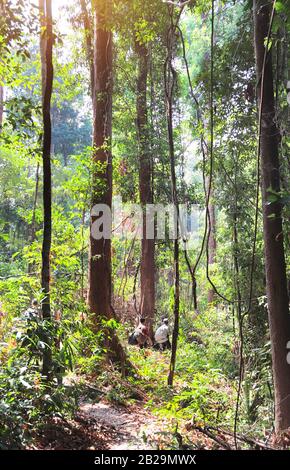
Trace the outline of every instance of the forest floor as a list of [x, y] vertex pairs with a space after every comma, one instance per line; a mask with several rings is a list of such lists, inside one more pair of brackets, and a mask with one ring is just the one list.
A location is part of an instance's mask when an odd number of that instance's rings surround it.
[[[193, 413], [189, 412], [185, 417], [176, 415], [182, 413], [187, 396], [180, 396], [182, 401], [175, 406], [174, 399], [184, 388], [184, 383], [189, 383], [193, 376], [189, 366], [192, 362], [188, 357], [188, 351], [184, 351], [185, 357], [184, 365], [176, 376], [174, 390], [167, 387], [167, 377], [170, 357], [168, 353], [161, 354], [150, 350], [139, 350], [132, 347], [130, 352], [133, 363], [137, 365], [138, 374], [129, 380], [123, 379], [111, 370], [103, 370], [99, 376], [81, 375], [73, 374], [64, 378], [64, 384], [69, 395], [69, 390], [77, 392], [77, 406], [70, 418], [56, 417], [51, 419], [36, 431], [31, 448], [49, 450], [106, 450], [136, 449], [141, 450], [200, 448], [224, 448], [217, 443], [189, 426], [189, 418]], [[224, 386], [220, 379], [216, 386], [218, 391]], [[189, 405], [195, 396], [189, 400]], [[214, 387], [210, 384], [210, 391]], [[227, 386], [224, 393], [228, 393]], [[221, 399], [219, 394], [216, 399]], [[201, 391], [204, 396], [204, 388]]]
[[[121, 377], [120, 373], [109, 367], [99, 368], [99, 373], [72, 373], [64, 378], [64, 395], [73, 401], [72, 412], [64, 416], [55, 416], [35, 430], [29, 449], [58, 450], [121, 450], [216, 449], [235, 449], [232, 418], [235, 408], [236, 393], [232, 382], [221, 372], [205, 366], [205, 349], [191, 343], [180, 348], [178, 367], [176, 371], [174, 387], [167, 387], [167, 377], [170, 357], [167, 352], [161, 354], [151, 350], [139, 350], [133, 347], [129, 349], [130, 358], [136, 367], [136, 373], [127, 378]], [[271, 436], [261, 430], [258, 435], [244, 420], [239, 427], [238, 444], [240, 448], [273, 448], [269, 440]]]
[[94, 404], [83, 403], [80, 408], [80, 413], [88, 419], [92, 419], [101, 424], [105, 428], [110, 431], [110, 439], [108, 443], [108, 449], [115, 450], [125, 449], [129, 450], [136, 449], [151, 449], [156, 446], [160, 433], [160, 429], [163, 427], [153, 415], [144, 408], [144, 404], [140, 403], [125, 407], [113, 405], [102, 401]]
[[169, 421], [153, 414], [148, 407], [148, 397], [141, 389], [124, 380], [119, 381], [124, 392], [125, 388], [129, 399], [125, 401], [110, 397], [110, 392], [115, 389], [115, 382], [108, 381], [105, 385], [97, 383], [92, 379], [80, 377], [74, 374], [69, 377], [65, 377], [64, 384], [68, 391], [78, 390], [78, 404], [71, 418], [65, 418], [60, 416], [52, 418], [36, 431], [30, 449], [49, 450], [148, 450], [164, 447], [167, 434], [171, 436], [169, 429]]
[[[67, 418], [56, 416], [52, 418], [35, 431], [31, 444], [26, 448], [37, 450], [160, 450], [177, 449], [181, 450], [200, 449], [218, 449], [235, 450], [234, 436], [228, 428], [209, 427], [202, 429], [201, 425], [195, 426], [191, 420], [178, 420], [156, 413], [156, 408], [152, 406], [152, 400], [142, 389], [125, 381], [120, 380], [122, 390], [127, 385], [127, 401], [123, 403], [110, 393], [115, 387], [114, 383], [98, 389], [98, 383], [90, 382], [78, 383], [78, 378], [74, 377], [77, 381], [72, 383], [70, 379], [66, 384], [67, 389], [80, 387], [81, 393], [78, 400], [78, 405], [71, 417]], [[289, 433], [281, 443], [263, 443], [261, 439], [255, 440], [243, 435], [237, 436], [239, 448], [272, 449], [279, 447], [288, 448], [290, 441]], [[155, 395], [154, 404], [159, 400]], [[162, 406], [167, 406], [165, 401]]]
[[159, 420], [148, 411], [147, 411], [143, 402], [138, 403], [126, 406], [113, 404], [104, 399], [97, 402], [85, 401], [84, 399], [80, 404], [79, 408], [73, 419], [55, 418], [45, 425], [37, 434], [33, 447], [34, 449], [51, 450], [125, 450], [141, 449], [143, 450], [156, 449], [159, 445], [167, 423]]

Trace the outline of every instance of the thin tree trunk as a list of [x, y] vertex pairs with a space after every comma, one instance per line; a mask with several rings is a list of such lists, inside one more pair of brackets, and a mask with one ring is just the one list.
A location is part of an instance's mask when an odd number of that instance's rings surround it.
[[174, 377], [179, 329], [180, 292], [179, 253], [179, 208], [176, 177], [175, 162], [175, 154], [173, 130], [173, 97], [176, 84], [176, 72], [173, 67], [173, 55], [175, 35], [175, 27], [173, 23], [173, 9], [169, 7], [171, 21], [171, 25], [168, 33], [167, 56], [165, 67], [165, 83], [166, 105], [167, 125], [170, 163], [172, 194], [172, 202], [175, 208], [176, 214], [176, 230], [174, 242], [174, 323], [172, 337], [172, 345], [170, 365], [168, 380], [168, 385], [172, 387]]
[[278, 151], [278, 131], [275, 121], [275, 113], [273, 83], [273, 77], [271, 49], [268, 53], [265, 61], [265, 39], [268, 35], [271, 13], [273, 2], [266, 0], [254, 0], [254, 33], [256, 62], [258, 101], [261, 118], [260, 143], [261, 173], [261, 179], [263, 210], [264, 238], [266, 281], [267, 301], [269, 318], [275, 395], [275, 424], [276, 432], [282, 431], [290, 427], [290, 365], [286, 361], [287, 351], [286, 346], [290, 339], [290, 322], [283, 237], [281, 211], [282, 207], [279, 201], [271, 204], [267, 204], [269, 187], [278, 192], [280, 188], [279, 156]]
[[178, 203], [176, 182], [175, 163], [174, 141], [173, 134], [172, 111], [172, 103], [168, 103], [167, 117], [168, 121], [168, 132], [169, 148], [171, 172], [172, 188], [172, 198], [175, 208], [177, 217], [176, 218], [176, 237], [174, 241], [174, 323], [172, 337], [172, 347], [169, 373], [168, 378], [168, 385], [172, 386], [174, 377], [176, 359], [179, 330], [179, 320], [180, 298], [180, 284], [179, 280], [180, 276], [179, 269], [179, 239], [178, 241], [179, 233], [179, 207]]
[[146, 204], [153, 204], [152, 171], [152, 166], [149, 143], [148, 113], [147, 104], [148, 58], [149, 60], [148, 49], [144, 44], [140, 44], [136, 40], [135, 47], [138, 58], [137, 98], [137, 123], [139, 146], [139, 184], [140, 200], [143, 210], [143, 233], [141, 249], [140, 279], [141, 283], [140, 316], [146, 318], [151, 336], [153, 336], [153, 329], [155, 302], [155, 239], [147, 239], [146, 234]]
[[[40, 44], [42, 67], [42, 92], [43, 136], [42, 159], [43, 157], [43, 202], [44, 214], [43, 233], [42, 256], [41, 281], [42, 291], [45, 296], [42, 302], [42, 312], [44, 320], [51, 320], [50, 295], [50, 261], [51, 239], [52, 226], [51, 209], [51, 202], [52, 198], [51, 193], [51, 116], [50, 112], [51, 108], [51, 100], [53, 81], [53, 69], [52, 56], [53, 40], [52, 23], [51, 0], [39, 0], [41, 32], [41, 39]], [[47, 346], [44, 351], [43, 358], [43, 375], [48, 378], [50, 377], [51, 361], [51, 350], [48, 337], [46, 337]]]

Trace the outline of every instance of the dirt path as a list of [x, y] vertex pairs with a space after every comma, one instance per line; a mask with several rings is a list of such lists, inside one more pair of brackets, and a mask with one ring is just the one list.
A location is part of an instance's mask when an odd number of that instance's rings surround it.
[[96, 403], [89, 403], [85, 402], [80, 404], [80, 413], [82, 417], [89, 422], [92, 420], [100, 425], [108, 438], [107, 445], [110, 450], [156, 449], [161, 436], [160, 430], [164, 431], [163, 424], [159, 421], [154, 416], [144, 409], [144, 403], [127, 407], [115, 406], [105, 401], [101, 401]]
[[[131, 450], [155, 450], [162, 446], [167, 437], [166, 432], [168, 428], [168, 420], [156, 417], [146, 409], [147, 398], [137, 389], [133, 390], [136, 401], [132, 404], [126, 406], [113, 403], [105, 397], [109, 389], [99, 389], [89, 383], [85, 383], [77, 411], [72, 418], [53, 417], [41, 429], [37, 430], [32, 448], [47, 450]], [[65, 386], [72, 387], [77, 383], [76, 376], [65, 379]]]
[[32, 444], [27, 447], [31, 449], [54, 450], [152, 450], [158, 449], [159, 445], [164, 441], [164, 432], [169, 424], [166, 421], [158, 419], [145, 409], [145, 402], [138, 402], [138, 404], [127, 406], [117, 406], [104, 399], [98, 400], [87, 400], [84, 398], [81, 402], [78, 410], [74, 417], [70, 419], [66, 419], [59, 417], [55, 417], [48, 421], [41, 429], [37, 431]]

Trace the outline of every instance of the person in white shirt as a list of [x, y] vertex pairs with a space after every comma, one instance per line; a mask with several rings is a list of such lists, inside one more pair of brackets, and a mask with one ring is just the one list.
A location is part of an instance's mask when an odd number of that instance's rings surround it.
[[154, 336], [155, 342], [155, 348], [160, 350], [163, 351], [166, 349], [170, 349], [171, 345], [169, 339], [169, 334], [170, 336], [169, 330], [168, 319], [163, 317], [162, 324], [156, 331]]

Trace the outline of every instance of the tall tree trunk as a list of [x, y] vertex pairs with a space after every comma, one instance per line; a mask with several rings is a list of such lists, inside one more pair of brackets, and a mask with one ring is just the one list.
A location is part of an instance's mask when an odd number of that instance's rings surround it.
[[141, 291], [140, 316], [146, 318], [151, 336], [153, 336], [153, 329], [155, 302], [155, 239], [147, 239], [146, 234], [146, 204], [153, 204], [152, 171], [152, 163], [149, 146], [149, 137], [147, 99], [148, 60], [149, 58], [148, 49], [144, 44], [140, 44], [136, 39], [135, 47], [138, 59], [137, 96], [137, 123], [139, 146], [139, 184], [140, 200], [143, 210], [143, 233], [141, 251], [140, 278], [141, 282]]
[[[112, 34], [106, 26], [110, 16], [110, 1], [93, 0], [94, 30], [94, 80], [93, 87], [94, 91], [93, 98], [93, 142], [94, 150], [93, 157], [94, 167], [93, 172], [92, 207], [97, 204], [105, 204], [111, 209], [112, 195], [112, 163], [111, 146], [112, 124]], [[111, 241], [103, 238], [97, 241], [90, 233], [90, 238], [88, 303], [91, 311], [95, 313], [97, 319], [110, 316], [111, 308]], [[91, 217], [92, 225], [97, 217]]]
[[173, 383], [175, 369], [179, 328], [180, 298], [180, 281], [179, 258], [179, 207], [177, 189], [175, 162], [175, 153], [173, 129], [173, 105], [174, 93], [176, 85], [176, 72], [173, 66], [173, 56], [176, 26], [173, 23], [173, 9], [170, 5], [169, 10], [171, 25], [168, 32], [167, 55], [164, 74], [165, 80], [166, 110], [168, 138], [172, 194], [172, 202], [175, 208], [176, 214], [176, 230], [174, 242], [174, 323], [172, 337], [172, 347], [169, 373], [167, 382], [170, 387]]
[[[91, 203], [93, 207], [98, 204], [104, 204], [111, 209], [112, 203], [112, 159], [111, 148], [112, 126], [112, 33], [108, 24], [111, 16], [111, 0], [93, 0], [94, 36], [93, 44], [94, 54], [94, 81], [92, 85], [93, 95], [93, 144], [94, 148], [93, 159], [94, 167], [93, 172], [92, 195]], [[99, 329], [102, 319], [112, 319], [111, 292], [111, 239], [95, 239], [92, 235], [92, 230], [90, 230], [90, 239], [88, 281], [88, 294], [87, 301], [91, 312], [95, 314], [95, 328]], [[122, 347], [115, 333], [107, 330], [105, 342], [109, 358], [124, 365], [125, 361], [125, 355]], [[90, 229], [98, 217], [92, 215]]]
[[173, 139], [172, 103], [169, 99], [167, 102], [167, 123], [168, 131], [169, 149], [172, 185], [172, 200], [175, 207], [177, 217], [176, 220], [176, 237], [174, 241], [174, 313], [174, 323], [172, 337], [172, 347], [169, 373], [168, 378], [168, 385], [172, 386], [173, 382], [175, 369], [179, 328], [180, 298], [180, 282], [179, 259], [179, 206], [178, 201], [176, 180], [175, 163], [174, 138]]
[[[42, 308], [43, 320], [51, 320], [50, 295], [50, 262], [51, 240], [52, 225], [51, 212], [51, 131], [51, 101], [53, 81], [53, 65], [52, 60], [53, 38], [52, 23], [51, 0], [39, 0], [41, 32], [40, 48], [41, 52], [42, 72], [42, 103], [43, 125], [43, 145], [42, 149], [43, 169], [43, 202], [44, 214], [43, 233], [42, 256], [41, 281], [42, 291], [45, 296], [42, 302]], [[51, 350], [48, 337], [46, 339], [47, 346], [44, 351], [43, 358], [43, 375], [49, 378], [51, 366]]]
[[278, 131], [275, 121], [275, 114], [271, 49], [265, 53], [265, 38], [267, 38], [270, 27], [270, 19], [273, 2], [266, 0], [254, 0], [254, 33], [257, 79], [258, 102], [261, 118], [260, 141], [261, 175], [261, 180], [263, 212], [265, 261], [267, 300], [270, 329], [275, 396], [275, 427], [277, 432], [287, 429], [290, 425], [290, 366], [286, 359], [287, 351], [286, 346], [290, 339], [290, 321], [286, 275], [281, 212], [282, 208], [280, 202], [267, 204], [267, 192], [270, 187], [279, 193], [280, 187], [279, 156], [278, 151]]

